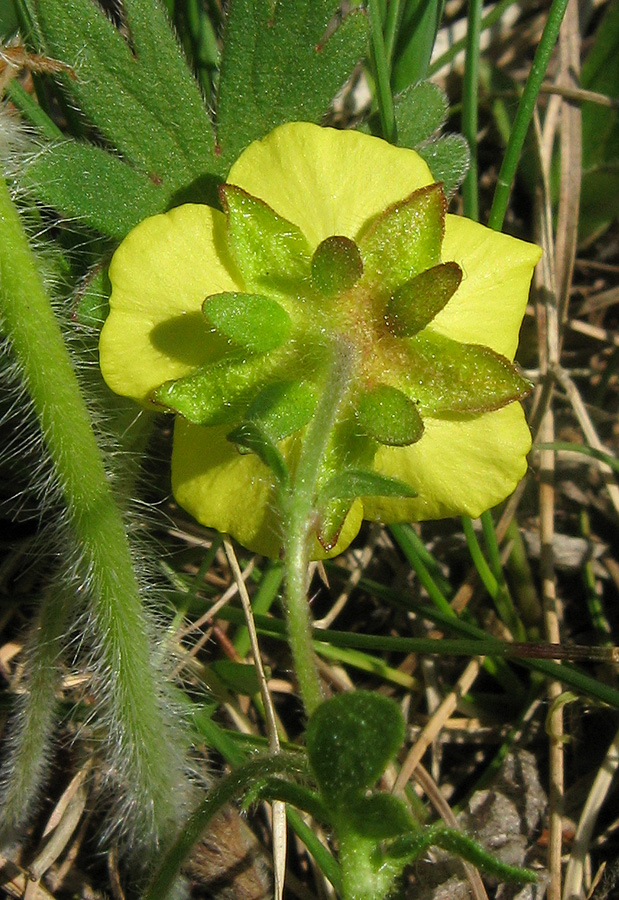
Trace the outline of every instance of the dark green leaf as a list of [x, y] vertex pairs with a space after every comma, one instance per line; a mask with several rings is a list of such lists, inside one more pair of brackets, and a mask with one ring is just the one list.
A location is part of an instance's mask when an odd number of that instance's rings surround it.
[[444, 0], [407, 0], [396, 43], [392, 71], [392, 83], [394, 90], [398, 92], [426, 77], [444, 7]]
[[461, 283], [462, 271], [454, 261], [440, 264], [422, 272], [410, 281], [399, 287], [386, 305], [385, 320], [390, 331], [397, 337], [410, 337], [424, 329], [444, 307], [451, 298]]
[[74, 67], [76, 79], [64, 77], [65, 88], [75, 99], [79, 107], [122, 154], [158, 182], [165, 183], [169, 190], [185, 190], [194, 184], [196, 197], [212, 195], [212, 173], [217, 167], [210, 121], [196, 85], [186, 66], [162, 9], [148, 0], [127, 0], [122, 4], [131, 40], [126, 39], [93, 0], [71, 0], [70, 13], [65, 0], [34, 0], [37, 17], [48, 54]]
[[221, 185], [220, 194], [228, 222], [228, 243], [248, 290], [283, 289], [309, 276], [311, 253], [306, 238], [297, 226], [278, 215], [265, 203], [233, 185]]
[[83, 223], [105, 235], [120, 240], [136, 225], [145, 218], [162, 211], [166, 206], [168, 198], [164, 189], [145, 175], [98, 147], [75, 141], [68, 141], [62, 144], [50, 145], [42, 152], [36, 155], [24, 169], [23, 180], [40, 202], [56, 210], [66, 217], [79, 219]]
[[381, 291], [391, 296], [396, 289], [419, 273], [437, 264], [440, 260], [441, 245], [444, 231], [444, 218], [446, 210], [446, 202], [440, 185], [432, 184], [414, 192], [407, 198], [392, 205], [374, 219], [358, 240], [364, 266], [365, 275], [371, 283], [375, 282]]
[[404, 736], [404, 721], [399, 708], [393, 700], [375, 693], [358, 691], [338, 695], [322, 703], [313, 714], [308, 723], [306, 742], [309, 760], [326, 803], [341, 807], [373, 786], [402, 743]]
[[229, 689], [236, 693], [251, 696], [259, 693], [260, 688], [260, 684], [255, 666], [233, 661], [229, 659], [222, 659], [211, 664], [210, 669], [212, 669], [223, 684]]
[[250, 142], [263, 137], [278, 125], [290, 121], [320, 122], [333, 98], [350, 74], [354, 66], [365, 54], [367, 38], [367, 24], [364, 12], [354, 9], [328, 38], [326, 30], [341, 6], [337, 0], [230, 0], [226, 24], [217, 101], [217, 142], [223, 159], [229, 166]]
[[357, 402], [357, 416], [358, 422], [363, 431], [380, 443], [390, 446], [405, 446], [413, 444], [421, 438], [424, 428], [422, 420], [415, 403], [406, 395], [397, 389], [388, 385], [380, 385], [375, 388], [362, 394]]
[[402, 800], [392, 794], [380, 793], [365, 797], [360, 797], [348, 805], [346, 810], [347, 826], [363, 838], [381, 841], [392, 839], [417, 830], [410, 813]]
[[275, 300], [260, 295], [235, 292], [227, 292], [210, 296], [204, 302], [202, 309], [206, 318], [219, 332], [230, 340], [252, 351], [259, 352], [272, 350], [282, 345], [289, 337], [291, 326], [290, 316]]
[[274, 474], [280, 485], [287, 486], [289, 479], [289, 472], [285, 460], [276, 446], [258, 423], [247, 420], [227, 435], [227, 439], [238, 446], [240, 451], [248, 451], [256, 454], [261, 460]]

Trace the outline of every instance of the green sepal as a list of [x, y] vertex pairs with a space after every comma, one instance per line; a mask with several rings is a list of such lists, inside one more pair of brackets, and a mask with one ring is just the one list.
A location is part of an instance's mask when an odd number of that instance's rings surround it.
[[388, 385], [380, 385], [371, 390], [361, 394], [357, 402], [356, 413], [358, 424], [365, 433], [380, 443], [389, 446], [408, 446], [418, 441], [423, 434], [424, 426], [416, 404], [401, 391]]
[[244, 418], [249, 405], [272, 371], [274, 361], [262, 355], [246, 357], [228, 357], [216, 363], [202, 367], [192, 374], [163, 384], [152, 393], [151, 399], [156, 403], [178, 413], [194, 425], [212, 425], [231, 424]]
[[374, 219], [361, 233], [357, 241], [360, 249], [367, 281], [389, 296], [401, 285], [423, 271], [439, 263], [445, 223], [446, 201], [440, 184], [432, 184], [415, 191], [406, 198], [391, 205]]
[[332, 806], [342, 808], [375, 784], [402, 743], [405, 730], [402, 714], [397, 704], [389, 698], [370, 692], [359, 691], [338, 695], [322, 703], [309, 719], [306, 736], [306, 744], [309, 761], [323, 796]]
[[260, 199], [254, 197], [235, 185], [225, 184], [219, 188], [222, 205], [227, 216], [228, 244], [247, 288], [258, 291], [266, 289], [286, 290], [301, 280], [309, 277], [311, 252], [308, 242], [299, 228], [279, 215]]
[[485, 346], [459, 343], [429, 330], [411, 339], [411, 345], [414, 350], [415, 366], [408, 374], [410, 393], [418, 403], [423, 413], [432, 415], [487, 412], [501, 408], [516, 400], [522, 400], [530, 393], [532, 386], [508, 359]]
[[247, 413], [247, 419], [257, 423], [274, 443], [303, 428], [309, 421], [314, 413], [317, 403], [317, 392], [313, 385], [306, 381], [281, 381], [266, 386], [253, 401]]
[[332, 476], [319, 493], [317, 504], [319, 508], [324, 504], [337, 500], [351, 501], [357, 498], [372, 496], [413, 498], [418, 495], [410, 486], [400, 480], [368, 471], [362, 470], [349, 469]]
[[422, 272], [398, 288], [388, 302], [385, 312], [385, 321], [391, 333], [398, 337], [410, 337], [415, 335], [426, 327], [443, 308], [451, 298], [461, 283], [462, 271], [459, 265], [454, 262], [440, 263]]
[[245, 421], [227, 435], [227, 440], [235, 444], [241, 453], [246, 452], [255, 453], [259, 458], [273, 473], [280, 486], [285, 487], [289, 484], [289, 471], [285, 460], [277, 447], [256, 421]]
[[349, 238], [340, 235], [328, 237], [321, 242], [314, 253], [311, 264], [311, 274], [312, 284], [319, 293], [328, 296], [343, 292], [350, 288], [356, 283], [363, 273], [363, 265], [358, 246]]
[[239, 292], [224, 292], [207, 297], [202, 306], [203, 313], [208, 321], [223, 335], [235, 343], [255, 352], [266, 352], [277, 348], [287, 341], [292, 327], [290, 317], [284, 308], [273, 299], [257, 294], [250, 294]]

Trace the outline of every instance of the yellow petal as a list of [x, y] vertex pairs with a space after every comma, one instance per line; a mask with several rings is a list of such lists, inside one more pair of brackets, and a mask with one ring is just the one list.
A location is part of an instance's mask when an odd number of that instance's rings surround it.
[[531, 445], [530, 433], [520, 404], [514, 403], [504, 408], [475, 417], [457, 420], [425, 418], [425, 433], [420, 441], [406, 448], [380, 447], [373, 466], [379, 473], [401, 479], [417, 491], [418, 496], [411, 500], [369, 499], [364, 501], [364, 518], [389, 523], [434, 519], [464, 514], [475, 517], [500, 502], [513, 492], [527, 468], [526, 457]]
[[301, 228], [314, 250], [327, 237], [338, 235], [354, 238], [363, 224], [391, 204], [406, 197], [415, 190], [433, 182], [429, 167], [415, 151], [395, 147], [377, 138], [353, 131], [340, 131], [307, 123], [289, 123], [279, 127], [262, 140], [252, 143], [241, 155], [230, 171], [227, 180], [266, 202], [279, 214]]
[[[275, 488], [272, 473], [254, 454], [240, 454], [226, 438], [229, 426], [206, 428], [189, 424], [178, 415], [175, 426], [172, 460], [172, 489], [177, 502], [202, 524], [230, 534], [247, 549], [274, 558], [279, 557], [283, 542], [281, 523], [277, 512]], [[342, 552], [355, 537], [361, 525], [363, 510], [360, 501], [356, 501], [349, 512], [335, 547], [327, 555], [316, 540], [311, 556], [315, 559], [334, 556]], [[291, 451], [294, 439], [289, 439], [280, 444], [281, 452]]]
[[487, 228], [468, 219], [448, 214], [446, 218], [445, 235], [441, 254], [443, 262], [454, 261], [462, 267], [463, 277], [458, 290], [429, 326], [434, 331], [459, 342], [483, 344], [513, 361], [517, 346], [520, 327], [527, 303], [533, 270], [542, 255], [539, 247]]
[[129, 233], [114, 255], [109, 272], [112, 285], [109, 316], [103, 328], [100, 341], [100, 364], [105, 381], [115, 392], [144, 401], [154, 389], [166, 381], [184, 376], [219, 354], [223, 348], [222, 339], [213, 334], [201, 312], [202, 303], [209, 294], [240, 289], [219, 251], [225, 216], [207, 206], [188, 204], [145, 220]]

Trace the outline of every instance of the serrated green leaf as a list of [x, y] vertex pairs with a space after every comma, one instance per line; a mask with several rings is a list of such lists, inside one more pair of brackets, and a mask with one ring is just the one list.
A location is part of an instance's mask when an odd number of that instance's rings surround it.
[[398, 705], [390, 698], [364, 691], [338, 695], [322, 703], [309, 719], [306, 736], [308, 758], [326, 803], [341, 808], [374, 785], [404, 739], [404, 721]]
[[375, 280], [379, 289], [389, 296], [402, 284], [421, 272], [439, 263], [445, 220], [446, 202], [440, 185], [433, 184], [415, 191], [407, 198], [391, 206], [370, 223], [369, 227], [361, 234], [357, 241], [362, 257], [364, 268], [364, 277], [371, 283]]
[[307, 424], [314, 413], [317, 403], [317, 392], [313, 385], [306, 381], [284, 381], [268, 385], [258, 395], [248, 410], [248, 419], [257, 423], [274, 443], [301, 429]]
[[424, 271], [398, 288], [388, 302], [385, 312], [385, 321], [390, 331], [397, 337], [410, 337], [424, 329], [446, 305], [461, 283], [462, 271], [456, 262], [449, 262], [439, 264]]
[[301, 279], [309, 278], [311, 253], [307, 240], [298, 227], [280, 216], [264, 202], [233, 185], [221, 185], [220, 195], [227, 218], [228, 244], [247, 288], [258, 291], [266, 289], [284, 290]]
[[320, 122], [333, 98], [366, 50], [367, 26], [365, 14], [360, 10], [353, 10], [328, 38], [327, 29], [341, 4], [335, 0], [230, 0], [226, 24], [218, 90], [216, 135], [221, 157], [229, 166], [249, 143], [264, 136], [277, 126], [288, 121]]
[[411, 340], [418, 362], [414, 372], [408, 373], [411, 395], [418, 402], [423, 414], [480, 413], [498, 409], [514, 401], [524, 399], [531, 390], [531, 385], [509, 360], [485, 346], [460, 343], [434, 333], [429, 329]]
[[217, 167], [211, 125], [196, 85], [185, 64], [162, 9], [147, 0], [128, 0], [123, 6], [130, 34], [130, 44], [93, 0], [72, 0], [69, 15], [66, 0], [35, 0], [34, 6], [47, 53], [74, 67], [76, 79], [64, 78], [65, 88], [85, 114], [126, 158], [169, 189], [179, 191], [193, 186], [196, 199], [214, 199], [214, 181], [210, 175]]
[[455, 192], [462, 181], [468, 169], [470, 158], [470, 152], [465, 139], [462, 135], [450, 134], [420, 146], [416, 149], [427, 163], [435, 180], [442, 183], [445, 196], [450, 197]]
[[416, 405], [408, 396], [390, 385], [380, 385], [364, 393], [358, 398], [356, 414], [359, 426], [368, 435], [380, 443], [389, 446], [407, 446], [416, 442], [422, 437], [424, 426]]
[[120, 240], [136, 225], [145, 218], [159, 212], [165, 207], [168, 198], [164, 190], [145, 175], [99, 147], [75, 141], [69, 141], [56, 145], [50, 145], [37, 155], [24, 167], [23, 182], [43, 205], [51, 207], [66, 217], [73, 218], [107, 236]]
[[349, 469], [333, 476], [324, 486], [320, 492], [317, 505], [320, 506], [333, 500], [339, 500], [352, 501], [358, 497], [375, 496], [383, 496], [413, 498], [418, 495], [411, 487], [398, 479], [380, 475], [369, 471]]
[[255, 352], [265, 352], [279, 347], [288, 339], [291, 328], [291, 320], [285, 309], [273, 299], [256, 294], [249, 294], [238, 292], [225, 292], [208, 297], [204, 302], [202, 309], [207, 320], [224, 336], [235, 343]]
[[274, 474], [277, 480], [283, 487], [289, 483], [289, 472], [286, 462], [275, 444], [256, 421], [246, 421], [229, 433], [226, 438], [232, 443], [236, 444], [241, 452], [246, 451], [256, 454], [261, 460]]

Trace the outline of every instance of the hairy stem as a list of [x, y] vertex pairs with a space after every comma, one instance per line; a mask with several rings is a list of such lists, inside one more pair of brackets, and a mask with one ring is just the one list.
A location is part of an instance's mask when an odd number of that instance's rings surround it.
[[286, 608], [289, 640], [294, 662], [296, 675], [306, 712], [309, 716], [324, 699], [318, 676], [312, 644], [311, 619], [307, 595], [307, 573], [311, 546], [316, 528], [317, 511], [315, 505], [318, 482], [333, 428], [349, 387], [352, 358], [351, 349], [343, 338], [335, 348], [330, 371], [316, 412], [308, 427], [290, 494], [283, 502], [288, 511], [285, 520], [285, 546]]
[[66, 509], [69, 534], [68, 558], [79, 559], [78, 568], [88, 609], [87, 621], [97, 658], [95, 662], [96, 688], [103, 708], [111, 748], [131, 796], [133, 836], [152, 845], [165, 835], [177, 818], [176, 793], [179, 785], [180, 762], [170, 741], [156, 672], [151, 660], [151, 646], [124, 523], [109, 486], [103, 462], [91, 426], [89, 415], [35, 260], [4, 181], [0, 183], [0, 306], [3, 328], [15, 355], [39, 423]]

